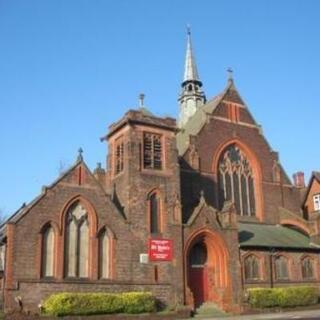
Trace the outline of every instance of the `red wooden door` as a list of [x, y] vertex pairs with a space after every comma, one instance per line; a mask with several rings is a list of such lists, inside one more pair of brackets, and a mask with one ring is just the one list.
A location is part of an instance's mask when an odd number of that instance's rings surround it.
[[196, 308], [198, 307], [204, 302], [208, 300], [208, 271], [206, 266], [202, 266], [196, 266], [198, 267], [190, 266], [189, 269], [189, 286], [193, 294], [195, 306]]

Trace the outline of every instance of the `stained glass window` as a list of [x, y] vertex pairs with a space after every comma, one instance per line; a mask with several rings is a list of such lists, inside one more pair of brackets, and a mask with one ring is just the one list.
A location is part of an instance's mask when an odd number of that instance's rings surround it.
[[65, 256], [65, 272], [67, 277], [79, 277], [84, 278], [88, 277], [89, 269], [89, 225], [88, 216], [86, 210], [78, 202], [75, 205], [71, 207], [67, 215], [66, 226]]
[[260, 262], [258, 258], [257, 257], [253, 255], [250, 255], [246, 257], [244, 261], [244, 265], [245, 279], [248, 280], [256, 280], [260, 279], [260, 270], [259, 266]]
[[275, 273], [276, 279], [281, 280], [287, 280], [289, 279], [288, 266], [288, 260], [286, 257], [282, 256], [277, 256], [279, 257], [275, 257]]
[[301, 262], [302, 271], [302, 275], [303, 279], [310, 279], [314, 278], [313, 261], [310, 257], [305, 257]]
[[238, 214], [245, 216], [253, 216], [256, 214], [255, 205], [255, 193], [253, 172], [250, 164], [245, 154], [234, 144], [232, 144], [226, 149], [220, 157], [218, 167], [219, 191], [220, 205], [222, 206], [224, 202], [228, 200], [234, 202]]

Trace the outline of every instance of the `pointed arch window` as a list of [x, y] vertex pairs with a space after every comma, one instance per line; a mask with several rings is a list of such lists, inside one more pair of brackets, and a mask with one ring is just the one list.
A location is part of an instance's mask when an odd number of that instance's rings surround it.
[[223, 203], [228, 200], [234, 202], [238, 214], [245, 216], [255, 216], [256, 212], [255, 205], [255, 196], [254, 177], [252, 168], [245, 154], [234, 144], [228, 146], [219, 158], [218, 169], [219, 193], [220, 205], [223, 206]]
[[88, 215], [86, 209], [79, 203], [77, 203], [70, 208], [66, 217], [66, 230], [65, 253], [65, 273], [66, 277], [72, 277], [87, 278], [89, 273], [89, 226]]
[[44, 231], [42, 235], [42, 267], [41, 269], [42, 277], [54, 277], [54, 265], [55, 261], [54, 257], [55, 247], [55, 239], [54, 230], [53, 228], [50, 224]]
[[158, 193], [159, 192], [155, 192], [151, 193], [148, 199], [148, 207], [149, 213], [148, 211], [149, 217], [149, 225], [150, 233], [152, 234], [156, 234], [161, 232], [160, 212], [160, 197]]
[[303, 279], [314, 279], [314, 270], [313, 259], [309, 257], [306, 257], [301, 260], [302, 276]]
[[275, 276], [277, 280], [287, 280], [289, 279], [288, 260], [285, 256], [279, 256], [275, 257]]
[[245, 279], [248, 280], [258, 280], [261, 278], [260, 271], [260, 259], [254, 255], [251, 254], [245, 258], [244, 261], [244, 269]]
[[102, 279], [106, 279], [110, 278], [110, 273], [111, 275], [110, 268], [110, 260], [111, 244], [110, 237], [109, 233], [105, 227], [104, 230], [100, 233], [99, 238], [99, 278]]

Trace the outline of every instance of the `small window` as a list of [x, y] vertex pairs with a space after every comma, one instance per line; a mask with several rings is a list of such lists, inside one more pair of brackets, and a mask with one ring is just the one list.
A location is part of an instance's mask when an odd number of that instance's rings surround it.
[[306, 257], [301, 261], [302, 273], [302, 278], [305, 279], [313, 279], [314, 277], [313, 261], [310, 257]]
[[277, 280], [287, 280], [289, 279], [288, 264], [288, 260], [286, 257], [282, 256], [279, 256], [275, 258], [275, 275]]
[[124, 168], [124, 145], [123, 140], [124, 139], [120, 138], [116, 140], [115, 145], [115, 173], [116, 175], [122, 172]]
[[159, 197], [157, 193], [154, 193], [150, 195], [149, 200], [149, 207], [150, 227], [150, 231], [152, 234], [156, 234], [160, 232], [160, 221], [159, 217], [160, 207], [160, 201]]
[[315, 211], [319, 211], [320, 209], [320, 194], [317, 194], [313, 196], [314, 208]]
[[193, 247], [190, 253], [189, 262], [190, 266], [196, 268], [202, 267], [206, 265], [207, 261], [207, 250], [206, 245], [202, 242], [197, 242]]
[[143, 165], [144, 169], [150, 169], [161, 170], [162, 168], [162, 139], [161, 135], [157, 134], [148, 133], [144, 133], [143, 144]]
[[99, 239], [99, 278], [102, 279], [106, 279], [110, 278], [110, 257], [109, 259], [110, 253], [110, 244], [109, 235], [106, 229], [100, 234]]
[[250, 255], [246, 257], [244, 261], [244, 267], [245, 279], [248, 280], [259, 280], [260, 278], [260, 263], [259, 259], [255, 256], [254, 255]]
[[52, 227], [48, 226], [44, 232], [42, 236], [42, 276], [45, 277], [53, 277], [54, 275], [54, 231]]

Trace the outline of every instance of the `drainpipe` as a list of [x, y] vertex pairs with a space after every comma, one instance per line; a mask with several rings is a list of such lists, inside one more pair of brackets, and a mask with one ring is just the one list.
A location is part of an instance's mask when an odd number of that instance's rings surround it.
[[239, 258], [240, 266], [240, 270], [241, 276], [240, 274], [241, 282], [242, 292], [244, 292], [244, 281], [243, 272], [243, 268], [241, 256], [241, 249], [239, 244]]
[[270, 269], [269, 267], [270, 273], [270, 288], [273, 288], [274, 287], [273, 270], [273, 257], [275, 250], [274, 248], [270, 248], [269, 251], [270, 249], [269, 257]]
[[281, 199], [281, 203], [282, 207], [285, 207], [284, 193], [283, 180], [282, 172], [280, 172], [280, 185]]
[[5, 295], [6, 277], [6, 256], [7, 252], [6, 243], [5, 244], [2, 240], [0, 243], [1, 246], [5, 246], [4, 250], [5, 250], [4, 254], [3, 269], [2, 289], [1, 291], [3, 305], [2, 306], [2, 310], [4, 313], [5, 299]]
[[186, 289], [187, 283], [186, 272], [185, 267], [186, 269], [186, 257], [185, 252], [184, 235], [184, 225], [181, 221], [181, 234], [182, 252], [182, 265], [183, 289], [183, 304], [186, 305]]

